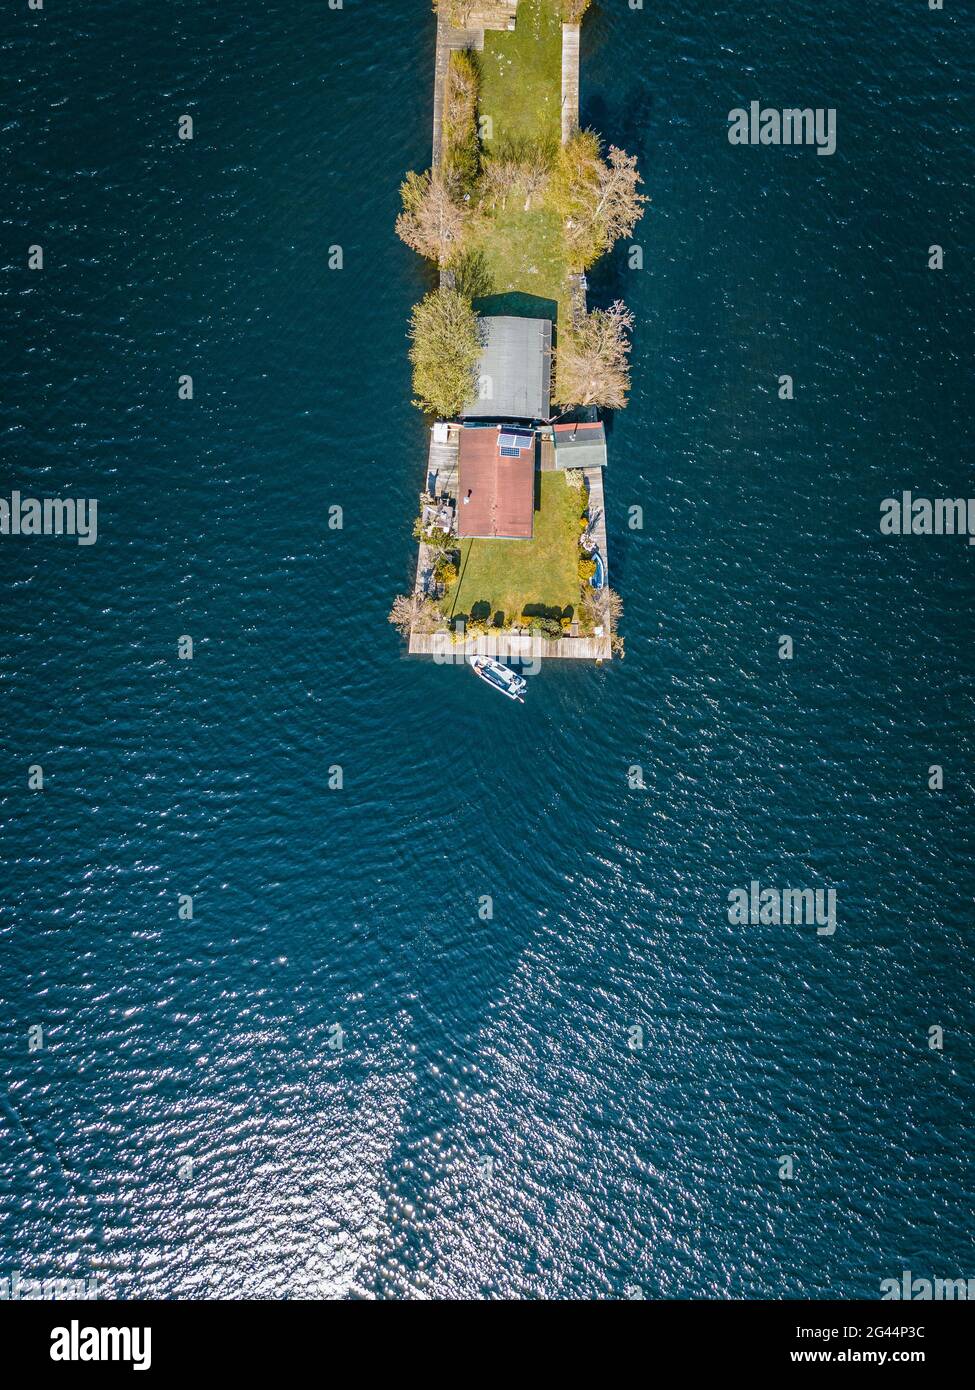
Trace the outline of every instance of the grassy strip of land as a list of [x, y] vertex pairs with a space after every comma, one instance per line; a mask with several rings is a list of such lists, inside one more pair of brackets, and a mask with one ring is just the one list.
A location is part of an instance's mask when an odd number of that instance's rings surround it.
[[[479, 114], [482, 126], [482, 147], [484, 159], [523, 157], [528, 150], [544, 151], [550, 159], [559, 145], [561, 122], [561, 8], [559, 0], [520, 0], [515, 32], [487, 31], [480, 65]], [[537, 194], [528, 199], [516, 188], [506, 200], [478, 224], [472, 240], [484, 257], [494, 296], [533, 296], [547, 302], [530, 309], [516, 303], [478, 305], [485, 312], [508, 312], [560, 318], [568, 312], [569, 298], [563, 232], [559, 217]]]
[[[562, 229], [557, 214], [545, 207], [534, 207], [526, 212], [522, 206], [516, 206], [516, 197], [479, 225], [472, 238], [472, 245], [482, 253], [490, 284], [491, 297], [505, 297], [507, 302], [493, 302], [483, 298], [476, 306], [481, 313], [509, 313], [523, 316], [556, 318], [568, 311], [568, 285], [564, 258]], [[519, 302], [516, 296], [530, 296], [545, 302], [535, 305]]]
[[481, 65], [480, 115], [490, 119], [489, 135], [485, 132], [484, 147], [487, 152], [504, 145], [517, 145], [525, 141], [553, 146], [559, 143], [561, 131], [561, 0], [520, 0], [514, 32], [486, 30]]

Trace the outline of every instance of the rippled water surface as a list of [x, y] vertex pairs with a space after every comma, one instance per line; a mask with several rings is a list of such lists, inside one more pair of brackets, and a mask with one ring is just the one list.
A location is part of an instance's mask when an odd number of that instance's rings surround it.
[[[70, 0], [3, 21], [2, 400], [4, 491], [99, 498], [98, 545], [8, 538], [1, 543], [0, 1274], [97, 1276], [116, 1296], [616, 1297], [635, 1284], [649, 1296], [876, 1296], [885, 1276], [973, 1276], [972, 550], [957, 538], [881, 538], [879, 500], [906, 487], [931, 497], [972, 493], [965, 396], [970, 359], [972, 13], [960, 5], [796, 3], [596, 4], [583, 29], [582, 118], [638, 155], [653, 204], [638, 232], [646, 269], [630, 271], [624, 245], [590, 276], [594, 304], [623, 295], [636, 314], [632, 405], [612, 423], [607, 491], [612, 580], [625, 599], [626, 661], [603, 667], [548, 665], [516, 707], [458, 670], [407, 659], [384, 614], [416, 563], [410, 528], [424, 471], [425, 423], [411, 407], [404, 324], [429, 275], [391, 234], [402, 171], [428, 163], [435, 25], [425, 0], [213, 6]], [[838, 152], [730, 147], [727, 111], [750, 102], [838, 108]], [[837, 889], [839, 929], [728, 925], [728, 891], [750, 882]], [[42, 275], [23, 268], [33, 243], [46, 251]], [[926, 269], [930, 244], [946, 246], [945, 271]], [[25, 790], [30, 765], [43, 765], [44, 793]], [[779, 374], [795, 376], [796, 400], [778, 400]], [[194, 401], [176, 400], [179, 374], [193, 374]], [[927, 790], [929, 765], [944, 765], [944, 791]], [[192, 143], [175, 138], [182, 113], [196, 122]], [[181, 634], [195, 641], [193, 662], [175, 659]], [[179, 894], [194, 896], [193, 921], [178, 920]]]

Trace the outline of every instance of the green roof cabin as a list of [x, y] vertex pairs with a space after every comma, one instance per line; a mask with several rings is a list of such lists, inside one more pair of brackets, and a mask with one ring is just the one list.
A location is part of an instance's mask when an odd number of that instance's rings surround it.
[[558, 468], [570, 469], [604, 468], [607, 460], [605, 430], [601, 421], [556, 424], [554, 428], [555, 461]]

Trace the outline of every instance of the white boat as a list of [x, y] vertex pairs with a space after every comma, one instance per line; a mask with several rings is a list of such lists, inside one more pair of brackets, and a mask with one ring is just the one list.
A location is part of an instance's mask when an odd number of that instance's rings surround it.
[[527, 683], [524, 678], [516, 674], [501, 663], [487, 656], [475, 655], [468, 658], [476, 675], [510, 698], [524, 702], [523, 695]]

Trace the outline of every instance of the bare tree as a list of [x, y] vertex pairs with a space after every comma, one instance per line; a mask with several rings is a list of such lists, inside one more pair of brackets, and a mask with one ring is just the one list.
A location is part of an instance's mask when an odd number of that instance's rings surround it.
[[615, 590], [608, 587], [604, 591], [606, 602], [607, 614], [611, 630], [615, 632], [623, 612], [623, 605], [621, 597]]
[[608, 587], [600, 590], [590, 589], [584, 593], [582, 604], [583, 616], [588, 626], [595, 627], [600, 626], [609, 633], [612, 652], [622, 659], [625, 653], [624, 638], [618, 633], [618, 625], [623, 613], [622, 599], [617, 592]]
[[647, 198], [636, 187], [642, 182], [635, 157], [614, 146], [610, 147], [607, 161], [602, 158], [599, 138], [593, 131], [580, 131], [561, 147], [553, 182], [553, 203], [564, 220], [567, 250], [573, 269], [582, 270], [590, 265], [620, 237], [629, 235], [642, 215]]
[[606, 610], [610, 629], [611, 645], [611, 650], [619, 659], [623, 659], [625, 655], [625, 639], [618, 631], [618, 625], [623, 613], [623, 604], [620, 595], [609, 587], [604, 590], [606, 598]]
[[485, 161], [481, 183], [481, 195], [482, 205], [491, 211], [506, 207], [508, 198], [519, 184], [520, 166], [514, 159], [503, 157], [494, 157]]
[[609, 160], [601, 172], [600, 195], [593, 212], [593, 220], [604, 227], [607, 240], [611, 244], [621, 237], [630, 235], [642, 216], [647, 197], [636, 190], [642, 179], [637, 168], [637, 159], [612, 144], [609, 148]]
[[399, 595], [395, 598], [387, 620], [395, 626], [404, 638], [408, 638], [410, 632], [427, 633], [433, 632], [445, 622], [437, 605], [430, 599], [418, 593], [407, 595]]
[[627, 334], [634, 321], [632, 314], [619, 299], [607, 310], [595, 310], [585, 316], [580, 323], [565, 331], [556, 354], [556, 379], [555, 400], [562, 405], [593, 405], [611, 409], [623, 409], [626, 405], [630, 382], [628, 357], [631, 345]]
[[404, 211], [397, 218], [395, 229], [400, 238], [415, 251], [442, 266], [446, 265], [460, 249], [470, 214], [467, 205], [455, 196], [449, 186], [438, 174], [427, 172], [420, 174], [411, 171], [400, 188]]
[[547, 145], [527, 140], [507, 141], [484, 161], [481, 183], [481, 206], [490, 211], [506, 207], [510, 196], [515, 195], [524, 200], [524, 211], [530, 211], [533, 200], [540, 198], [548, 187], [554, 153]]
[[550, 173], [548, 161], [541, 149], [533, 152], [521, 165], [519, 185], [519, 191], [525, 196], [524, 211], [528, 213], [532, 204], [532, 200], [543, 196], [548, 186]]

